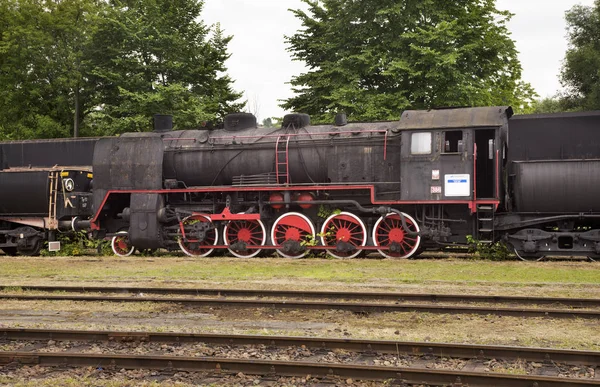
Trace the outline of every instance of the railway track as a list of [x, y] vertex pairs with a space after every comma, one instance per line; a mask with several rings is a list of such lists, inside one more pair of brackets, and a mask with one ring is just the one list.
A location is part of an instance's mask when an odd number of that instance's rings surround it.
[[[14, 351], [0, 352], [0, 365], [85, 366], [109, 369], [131, 369], [144, 368], [162, 371], [167, 373], [175, 371], [199, 371], [220, 374], [234, 374], [239, 373], [273, 376], [301, 376], [310, 375], [325, 378], [351, 378], [365, 380], [393, 380], [398, 383], [417, 384], [459, 384], [473, 386], [501, 385], [506, 386], [574, 386], [597, 385], [600, 381], [600, 352], [471, 345], [314, 338], [170, 333], [89, 331], [26, 329], [6, 329], [0, 329], [0, 339], [5, 342], [18, 341], [64, 341], [113, 343], [117, 342], [134, 343], [135, 349], [144, 343], [168, 343], [179, 345], [198, 343], [232, 346], [295, 347], [324, 351], [341, 350], [357, 352], [363, 361], [346, 364], [305, 361], [290, 361], [199, 356], [129, 355], [110, 353], [86, 353], [27, 351]], [[485, 371], [484, 359], [503, 359], [539, 362], [543, 365], [535, 369], [541, 373], [536, 375], [512, 375]], [[585, 365], [596, 369], [595, 378], [580, 379], [551, 376], [552, 370], [558, 368], [559, 364]], [[402, 367], [365, 364], [381, 353], [408, 356], [416, 359], [410, 366]], [[435, 369], [426, 368], [426, 363], [450, 356], [467, 360], [460, 370]]]
[[235, 297], [291, 298], [312, 299], [361, 300], [375, 300], [399, 302], [410, 301], [468, 303], [483, 303], [533, 305], [556, 305], [575, 308], [586, 308], [600, 307], [600, 299], [584, 298], [510, 296], [485, 295], [416, 293], [380, 292], [353, 292], [329, 291], [279, 290], [262, 290], [203, 288], [137, 287], [71, 286], [14, 285], [0, 285], [0, 291], [10, 291], [16, 289], [23, 291], [58, 292], [71, 293], [100, 293], [173, 295]]
[[[391, 293], [316, 292], [304, 291], [274, 291], [252, 290], [147, 288], [87, 287], [36, 286], [17, 287], [22, 290], [50, 292], [67, 292], [128, 293], [129, 296], [115, 296], [48, 294], [0, 294], [0, 299], [105, 302], [151, 302], [174, 303], [188, 306], [203, 307], [270, 308], [285, 309], [328, 310], [343, 310], [358, 313], [403, 312], [418, 312], [452, 314], [470, 314], [527, 317], [573, 318], [600, 319], [600, 310], [578, 310], [574, 308], [599, 306], [600, 300], [592, 299], [543, 298], [535, 297], [486, 296], [472, 295], [430, 295]], [[424, 304], [408, 304], [404, 302], [409, 300], [479, 303], [489, 302], [493, 303], [555, 305], [570, 307], [565, 309], [536, 307], [530, 308], [516, 307]], [[190, 295], [199, 296], [204, 295], [221, 296], [216, 298], [178, 297], [156, 297], [138, 296], [145, 293], [152, 294]], [[240, 299], [225, 298], [229, 296], [284, 298], [284, 300]], [[351, 300], [378, 299], [388, 303], [358, 302], [347, 302]], [[338, 301], [312, 301], [296, 300], [295, 298], [334, 299]], [[9, 291], [15, 287], [3, 287]]]

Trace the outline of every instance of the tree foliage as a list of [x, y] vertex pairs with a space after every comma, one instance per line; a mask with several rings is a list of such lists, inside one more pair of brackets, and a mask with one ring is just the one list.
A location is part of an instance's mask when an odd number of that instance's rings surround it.
[[292, 78], [291, 83], [297, 95], [285, 101], [282, 108], [309, 113], [315, 121], [331, 121], [337, 111], [345, 111], [352, 120], [397, 119], [404, 108], [421, 109], [450, 106], [512, 105], [518, 109], [527, 106], [535, 95], [530, 85], [521, 81], [521, 67], [515, 46], [505, 26], [512, 14], [495, 9], [495, 0], [468, 0], [457, 2], [436, 0], [303, 0], [309, 7], [308, 12], [297, 10], [291, 11], [302, 21], [303, 29], [286, 39], [294, 59], [305, 62], [309, 70]]
[[85, 55], [87, 48], [86, 43], [87, 35], [84, 26], [94, 22], [94, 9], [98, 4], [90, 0], [41, 1], [37, 0], [5, 0], [0, 5], [0, 86], [0, 136], [10, 138], [59, 137], [68, 135], [73, 124], [73, 100], [75, 84], [85, 84], [86, 64]]
[[149, 130], [153, 113], [173, 113], [175, 124], [181, 127], [195, 127], [206, 121], [221, 117], [228, 112], [238, 110], [243, 106], [234, 102], [242, 95], [233, 91], [224, 63], [229, 56], [227, 46], [232, 37], [224, 34], [219, 25], [209, 28], [200, 21], [203, 0], [176, 0], [167, 2], [159, 0], [6, 0], [0, 3], [0, 126], [0, 138], [64, 137], [72, 135], [75, 123], [82, 135], [100, 135]]
[[566, 88], [566, 92], [563, 101], [568, 108], [573, 109], [585, 110], [600, 109], [600, 1], [596, 0], [594, 6], [588, 6], [576, 5], [565, 14], [568, 28], [569, 48], [566, 54], [561, 76], [561, 81]]
[[525, 112], [527, 113], [532, 114], [558, 113], [566, 111], [568, 110], [565, 106], [560, 96], [550, 97], [535, 100], [531, 105], [531, 109]]

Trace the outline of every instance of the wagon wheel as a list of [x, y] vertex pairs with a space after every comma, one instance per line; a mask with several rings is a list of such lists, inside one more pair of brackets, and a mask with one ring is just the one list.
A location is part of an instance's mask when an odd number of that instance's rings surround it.
[[30, 257], [34, 257], [40, 254], [40, 252], [42, 249], [42, 241], [41, 239], [37, 239], [35, 240], [34, 240], [32, 245], [22, 249], [17, 249], [17, 250], [21, 255], [25, 255]]
[[201, 215], [192, 215], [185, 218], [181, 221], [180, 226], [185, 232], [185, 241], [180, 228], [180, 235], [178, 239], [178, 243], [180, 248], [186, 255], [194, 257], [205, 257], [211, 254], [215, 249], [201, 246], [213, 246], [218, 244], [218, 236], [216, 228], [212, 227], [212, 221], [207, 216]]
[[271, 239], [273, 244], [281, 246], [288, 246], [289, 250], [285, 248], [276, 250], [281, 256], [288, 258], [302, 258], [309, 252], [303, 248], [302, 243], [314, 241], [315, 234], [315, 230], [313, 225], [309, 218], [300, 213], [294, 212], [282, 214], [274, 223], [271, 232]]
[[518, 250], [514, 247], [513, 246], [513, 251], [518, 258], [523, 261], [535, 262], [545, 260], [546, 256], [539, 253], [527, 253], [523, 251]]
[[332, 256], [339, 259], [348, 258], [353, 258], [359, 255], [361, 251], [360, 247], [366, 246], [367, 236], [367, 232], [366, 227], [360, 218], [353, 214], [348, 212], [340, 212], [342, 213], [332, 215], [325, 220], [321, 229], [321, 242], [323, 246], [336, 246], [341, 243], [348, 244], [349, 251], [328, 250], [327, 253]]
[[[247, 245], [258, 245], [263, 246], [266, 242], [266, 229], [261, 220], [235, 220], [229, 222], [224, 228], [223, 233], [223, 237], [225, 245], [233, 245], [240, 242]], [[251, 258], [257, 256], [263, 249], [247, 250], [244, 251], [228, 248], [229, 252], [235, 256], [241, 258]]]
[[111, 243], [111, 247], [115, 255], [125, 257], [132, 255], [135, 249], [131, 244], [129, 240], [128, 233], [127, 231], [118, 231], [117, 235], [113, 236]]
[[[373, 230], [373, 241], [376, 246], [389, 246], [391, 250], [378, 250], [380, 254], [387, 258], [408, 258], [416, 254], [419, 249], [421, 242], [421, 236], [411, 236], [407, 234], [402, 225], [402, 221], [399, 215], [395, 213], [390, 213], [385, 216], [380, 217], [375, 224]], [[402, 213], [405, 219], [407, 225], [410, 232], [419, 232], [420, 229], [416, 221], [408, 214]]]
[[15, 247], [3, 247], [2, 250], [6, 255], [11, 256], [16, 256], [17, 254], [17, 248]]

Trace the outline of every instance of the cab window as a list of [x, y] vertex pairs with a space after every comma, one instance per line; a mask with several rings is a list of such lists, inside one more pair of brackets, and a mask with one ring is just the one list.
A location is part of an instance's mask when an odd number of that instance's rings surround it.
[[442, 144], [442, 153], [456, 153], [464, 151], [463, 140], [463, 131], [445, 131], [444, 134], [444, 140]]
[[418, 155], [431, 154], [432, 146], [432, 132], [418, 132], [416, 133], [412, 133], [411, 138], [411, 155]]

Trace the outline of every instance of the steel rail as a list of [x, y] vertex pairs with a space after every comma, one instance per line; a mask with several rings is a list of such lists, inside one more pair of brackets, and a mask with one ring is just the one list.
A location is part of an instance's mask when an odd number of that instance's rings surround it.
[[173, 298], [157, 297], [134, 297], [59, 295], [6, 295], [0, 295], [0, 299], [64, 301], [103, 302], [144, 302], [171, 303], [199, 307], [273, 308], [280, 309], [313, 310], [341, 310], [359, 313], [406, 312], [418, 312], [450, 314], [467, 314], [527, 317], [572, 318], [600, 319], [600, 311], [558, 309], [510, 308], [471, 306], [448, 306], [436, 305], [402, 304], [356, 303], [304, 301], [282, 301], [260, 300], [230, 299]]
[[11, 328], [0, 328], [0, 340], [23, 340], [40, 341], [44, 340], [71, 341], [120, 342], [187, 343], [201, 343], [223, 345], [262, 345], [275, 347], [304, 346], [308, 348], [333, 350], [337, 349], [365, 353], [402, 354], [475, 359], [519, 359], [538, 362], [552, 362], [579, 365], [600, 366], [600, 351], [587, 351], [505, 346], [497, 346], [462, 344], [409, 342], [376, 340], [345, 339], [284, 336], [236, 335], [210, 334], [109, 331], [66, 330]]
[[232, 296], [243, 297], [303, 298], [359, 300], [413, 301], [467, 303], [498, 303], [532, 305], [558, 305], [576, 308], [591, 307], [600, 307], [600, 299], [584, 298], [544, 297], [514, 296], [478, 295], [400, 293], [394, 292], [354, 292], [330, 291], [279, 290], [214, 289], [206, 288], [176, 288], [154, 287], [113, 287], [91, 286], [51, 286], [29, 285], [0, 285], [0, 290], [10, 291], [16, 288], [25, 291], [61, 292], [74, 293], [110, 293], [174, 295], [186, 295], [193, 296], [208, 295], [224, 297]]
[[68, 353], [18, 352], [1, 352], [0, 357], [0, 364], [20, 364], [46, 366], [68, 366], [104, 368], [116, 370], [121, 369], [137, 369], [141, 368], [168, 371], [201, 371], [222, 374], [235, 374], [241, 372], [248, 374], [288, 376], [303, 376], [308, 375], [329, 378], [333, 377], [352, 378], [366, 380], [394, 380], [409, 383], [438, 383], [445, 384], [460, 383], [471, 386], [485, 386], [498, 385], [514, 387], [530, 387], [536, 385], [542, 387], [562, 387], [598, 385], [598, 381], [583, 379], [571, 379], [552, 377], [438, 370], [392, 367], [300, 362], [217, 358], [210, 357], [144, 356]]

